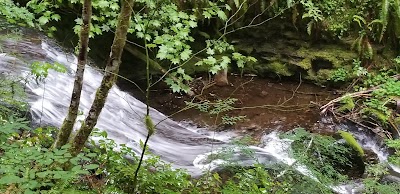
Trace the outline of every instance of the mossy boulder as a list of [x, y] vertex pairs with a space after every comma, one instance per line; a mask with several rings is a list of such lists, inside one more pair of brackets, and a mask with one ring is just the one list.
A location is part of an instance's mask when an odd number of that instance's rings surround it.
[[268, 76], [275, 75], [288, 77], [301, 75], [304, 79], [312, 81], [319, 84], [324, 84], [330, 81], [330, 77], [336, 69], [343, 68], [347, 69], [352, 66], [353, 59], [357, 58], [357, 53], [351, 50], [349, 45], [339, 41], [332, 43], [323, 42], [319, 43], [312, 43], [306, 38], [295, 34], [299, 32], [287, 33], [291, 31], [287, 31], [280, 33], [269, 33], [262, 37], [254, 35], [255, 31], [260, 32], [256, 30], [245, 35], [240, 36], [235, 39], [235, 44], [236, 50], [244, 54], [252, 55], [258, 59], [258, 63], [245, 67], [244, 72], [256, 74], [260, 76]]

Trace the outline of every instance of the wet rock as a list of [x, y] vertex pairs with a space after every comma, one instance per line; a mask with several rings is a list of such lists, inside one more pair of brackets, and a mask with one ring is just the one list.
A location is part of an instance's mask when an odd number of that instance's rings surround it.
[[379, 163], [379, 158], [377, 154], [372, 150], [370, 149], [365, 149], [364, 147], [364, 156], [363, 158], [366, 163], [371, 164], [375, 164]]
[[382, 176], [381, 183], [387, 183], [385, 184], [392, 183], [398, 183], [396, 184], [400, 183], [400, 177], [395, 176], [391, 175], [385, 175], [383, 178]]
[[328, 123], [321, 121], [319, 121], [315, 123], [310, 129], [311, 132], [316, 133], [323, 135], [333, 136], [336, 135], [337, 129], [336, 130], [336, 125], [333, 123]]

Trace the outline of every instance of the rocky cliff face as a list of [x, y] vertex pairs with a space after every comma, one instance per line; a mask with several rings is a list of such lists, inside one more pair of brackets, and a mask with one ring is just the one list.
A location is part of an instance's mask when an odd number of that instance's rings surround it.
[[249, 66], [245, 67], [245, 72], [252, 73], [262, 76], [300, 76], [304, 79], [310, 80], [317, 83], [322, 84], [326, 83], [329, 79], [333, 71], [339, 68], [351, 68], [353, 59], [357, 58], [357, 54], [350, 49], [350, 45], [342, 41], [329, 42], [325, 41], [312, 41], [306, 36], [301, 36], [299, 32], [274, 28], [262, 27], [242, 32], [242, 35], [235, 37], [234, 42], [237, 50], [243, 53], [251, 55], [257, 58], [258, 62]]

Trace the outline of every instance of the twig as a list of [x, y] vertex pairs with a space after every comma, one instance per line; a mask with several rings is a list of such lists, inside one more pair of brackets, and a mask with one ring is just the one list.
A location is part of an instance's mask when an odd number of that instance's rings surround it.
[[300, 87], [302, 83], [301, 74], [300, 75], [299, 84], [298, 85], [294, 91], [292, 92], [292, 96], [290, 98], [286, 100], [282, 103], [279, 105], [283, 105], [294, 98], [295, 95]]
[[374, 91], [375, 90], [379, 87], [374, 87], [372, 88], [367, 90], [351, 93], [341, 96], [332, 100], [320, 108], [321, 110], [321, 114], [325, 114], [325, 111], [326, 113], [328, 107], [332, 106], [336, 103], [342, 101], [344, 98], [349, 97], [353, 97], [362, 96]]

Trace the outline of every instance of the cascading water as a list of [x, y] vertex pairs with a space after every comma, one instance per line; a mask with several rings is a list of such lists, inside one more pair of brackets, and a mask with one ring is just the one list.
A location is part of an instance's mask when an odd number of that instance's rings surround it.
[[[27, 77], [30, 71], [29, 64], [37, 61], [42, 62], [59, 63], [67, 67], [67, 73], [60, 73], [51, 70], [43, 82], [30, 81], [26, 86], [33, 119], [35, 123], [42, 125], [60, 126], [66, 114], [73, 86], [74, 74], [76, 67], [76, 58], [71, 54], [64, 52], [51, 41], [37, 36], [33, 39], [11, 40], [0, 40], [2, 51], [0, 55], [0, 73], [10, 74], [23, 77]], [[213, 169], [223, 162], [222, 160], [207, 161], [207, 156], [228, 145], [229, 139], [237, 135], [228, 132], [222, 133], [211, 132], [185, 123], [177, 123], [156, 110], [151, 109], [151, 116], [155, 123], [159, 122], [156, 134], [150, 138], [149, 145], [151, 151], [166, 161], [173, 163], [174, 167], [187, 169], [193, 175], [200, 175], [203, 169]], [[115, 140], [119, 144], [126, 144], [137, 152], [141, 151], [138, 142], [145, 139], [147, 131], [143, 122], [146, 109], [145, 105], [127, 93], [114, 86], [111, 90], [96, 127], [107, 132], [109, 137]], [[296, 161], [287, 154], [291, 141], [278, 138], [279, 134], [274, 132], [263, 137], [261, 147], [251, 146], [248, 148], [253, 150], [258, 161], [267, 164], [282, 163], [291, 165]], [[96, 89], [100, 84], [103, 75], [92, 66], [87, 66], [84, 75], [84, 83], [80, 106], [80, 110], [86, 115], [95, 95]], [[362, 144], [377, 152], [381, 160], [386, 160], [387, 153], [376, 144], [371, 144], [371, 139]], [[237, 152], [232, 157], [243, 164], [251, 164], [255, 160]], [[304, 166], [298, 165], [297, 170], [305, 175], [312, 177], [309, 171]], [[348, 192], [336, 188], [338, 192], [344, 193]], [[77, 119], [83, 120], [83, 116]], [[76, 127], [80, 127], [78, 121]]]

